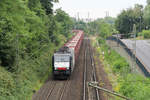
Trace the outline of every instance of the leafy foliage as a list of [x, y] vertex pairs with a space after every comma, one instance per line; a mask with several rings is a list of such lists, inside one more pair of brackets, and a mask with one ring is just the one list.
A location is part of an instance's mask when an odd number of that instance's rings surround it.
[[150, 0], [147, 0], [147, 4], [150, 5]]
[[104, 17], [106, 18], [97, 19], [93, 21], [87, 22], [83, 22], [85, 21], [73, 19], [74, 21], [74, 26], [72, 26], [76, 29], [80, 29], [85, 31], [84, 32], [89, 34], [90, 35], [98, 35], [104, 38], [105, 38], [111, 35], [116, 32], [114, 25], [115, 21], [115, 18], [109, 17]]
[[150, 30], [143, 30], [142, 33], [143, 34], [145, 39], [150, 39]]
[[127, 37], [130, 35], [127, 33], [132, 33], [133, 29], [133, 25], [135, 24], [136, 25], [136, 29], [137, 33], [140, 32], [142, 32], [142, 30], [149, 30], [150, 28], [150, 0], [147, 0], [147, 6], [146, 4], [145, 9], [142, 5], [136, 4], [134, 8], [129, 8], [125, 10], [122, 11], [118, 16], [116, 21], [115, 22], [116, 29], [121, 33], [119, 34], [125, 34], [123, 35]]
[[[144, 12], [144, 16], [143, 14], [144, 20], [144, 22], [146, 27], [144, 28], [149, 29], [150, 29], [150, 4], [148, 3], [149, 4], [145, 7]], [[148, 2], [149, 2], [149, 1], [148, 0]]]
[[62, 28], [62, 30], [60, 30], [60, 33], [67, 37], [69, 35], [67, 34], [71, 32], [68, 30], [71, 30], [73, 23], [68, 14], [60, 9], [57, 9], [56, 11], [55, 20], [60, 23], [60, 25]]
[[120, 13], [122, 14], [119, 14], [117, 19], [115, 23], [116, 28], [121, 34], [125, 34], [130, 33], [133, 31], [133, 25], [136, 24], [137, 31], [142, 31], [140, 30], [144, 28], [143, 25], [143, 6], [138, 4], [136, 4], [134, 8], [130, 8], [126, 10], [124, 10]]
[[121, 86], [119, 91], [124, 94], [124, 95], [133, 99], [134, 100], [149, 100], [150, 95], [149, 90], [150, 92], [150, 86], [148, 85], [150, 82], [150, 80], [149, 79], [142, 76], [131, 74], [130, 74], [120, 82], [121, 85], [119, 86]]
[[6, 71], [4, 68], [0, 67], [0, 99], [2, 99], [1, 96], [9, 96], [14, 94], [13, 91], [14, 93], [15, 83], [11, 73]]
[[[129, 65], [125, 59], [126, 58], [121, 57], [118, 53], [113, 50], [110, 50], [112, 49], [108, 47], [105, 43], [106, 42], [99, 42], [99, 43], [101, 46], [101, 48], [104, 53], [104, 58], [109, 64], [109, 66], [110, 64], [114, 73], [122, 74], [123, 75], [130, 71], [130, 69]], [[98, 40], [101, 41], [101, 39]]]
[[42, 77], [48, 76], [51, 70], [51, 57], [55, 49], [57, 49], [64, 44], [65, 41], [71, 37], [70, 31], [73, 23], [69, 15], [60, 9], [56, 10], [56, 14], [53, 14], [53, 1], [51, 0], [5, 0], [2, 2], [0, 2], [0, 58], [0, 100], [30, 100], [33, 93], [34, 88], [36, 88], [38, 82], [41, 83], [46, 79]]
[[52, 8], [53, 4], [52, 3], [53, 0], [40, 0], [41, 3], [46, 12], [47, 16], [48, 14], [52, 14], [52, 10], [53, 12]]

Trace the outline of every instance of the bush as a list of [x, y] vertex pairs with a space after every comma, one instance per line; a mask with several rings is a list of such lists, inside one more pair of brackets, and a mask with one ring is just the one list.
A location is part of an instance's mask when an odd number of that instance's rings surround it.
[[11, 73], [6, 71], [5, 69], [0, 66], [0, 100], [4, 100], [1, 98], [12, 96], [14, 93], [15, 83]]
[[149, 39], [150, 37], [150, 30], [143, 30], [142, 32], [143, 34], [145, 39]]
[[119, 59], [114, 61], [113, 64], [113, 70], [116, 74], [116, 72], [122, 74], [123, 74], [129, 71], [129, 65], [123, 58], [119, 58]]
[[104, 56], [107, 61], [112, 67], [113, 72], [115, 73], [126, 74], [128, 71], [129, 73], [130, 68], [129, 65], [125, 59], [126, 58], [121, 57], [118, 53], [110, 48], [106, 45], [103, 45], [102, 48], [105, 53], [105, 55]]
[[138, 33], [138, 36], [143, 36], [143, 33]]
[[122, 82], [120, 82], [120, 89], [119, 91], [124, 95], [134, 100], [149, 100], [150, 95], [149, 90], [150, 92], [150, 84], [149, 86], [150, 80], [146, 78], [143, 76], [136, 75], [130, 74], [125, 78], [120, 80], [122, 80]]

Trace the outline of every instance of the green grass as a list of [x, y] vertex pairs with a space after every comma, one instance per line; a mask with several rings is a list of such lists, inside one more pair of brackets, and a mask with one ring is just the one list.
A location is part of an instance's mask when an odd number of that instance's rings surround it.
[[[133, 100], [149, 100], [150, 95], [149, 90], [150, 92], [150, 79], [145, 77], [131, 72], [129, 65], [125, 59], [126, 58], [121, 57], [118, 53], [114, 51], [106, 45], [105, 41], [99, 38], [98, 39], [100, 46], [101, 47], [98, 47], [96, 41], [94, 44], [98, 51], [100, 55], [100, 59], [104, 66], [105, 71], [107, 72], [110, 80], [113, 86], [114, 91], [115, 91], [127, 97], [132, 99]], [[118, 98], [114, 98], [114, 100], [124, 100], [122, 99]]]

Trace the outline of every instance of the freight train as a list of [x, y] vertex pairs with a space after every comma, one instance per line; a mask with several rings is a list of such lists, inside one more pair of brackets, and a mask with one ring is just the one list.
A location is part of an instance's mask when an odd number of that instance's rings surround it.
[[54, 78], [59, 77], [66, 77], [66, 78], [70, 76], [73, 71], [75, 64], [75, 63], [77, 60], [79, 55], [79, 51], [84, 37], [84, 32], [81, 30], [73, 30], [73, 34], [74, 32], [75, 34], [68, 42], [64, 44], [64, 46], [59, 49], [59, 50], [55, 52], [52, 58], [52, 68], [53, 76]]

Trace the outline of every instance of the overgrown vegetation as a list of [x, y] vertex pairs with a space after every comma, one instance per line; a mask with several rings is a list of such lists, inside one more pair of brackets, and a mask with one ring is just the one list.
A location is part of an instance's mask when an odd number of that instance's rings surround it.
[[[103, 38], [98, 38], [99, 43], [100, 47], [98, 50], [100, 53], [100, 59], [104, 61], [103, 63], [105, 62], [109, 68], [109, 69], [111, 68], [114, 75], [115, 75], [117, 79], [112, 79], [114, 83], [114, 80], [117, 80], [117, 84], [114, 88], [116, 92], [120, 93], [125, 96], [128, 97], [133, 100], [149, 100], [150, 94], [149, 95], [150, 87], [148, 84], [150, 83], [150, 79], [138, 74], [132, 73], [132, 71], [125, 59], [126, 58], [121, 57], [118, 53], [113, 50], [106, 45], [105, 40], [101, 39]], [[122, 100], [124, 99], [116, 98], [114, 99], [117, 100]]]
[[150, 30], [143, 30], [142, 33], [143, 33], [143, 37], [146, 39], [149, 39], [150, 37]]
[[105, 60], [107, 61], [110, 66], [111, 67], [112, 67], [113, 72], [117, 74], [117, 73], [120, 74], [125, 74], [130, 72], [130, 68], [129, 65], [125, 59], [126, 58], [121, 57], [118, 53], [110, 48], [105, 42], [105, 40], [101, 39], [99, 39], [100, 48], [99, 48], [102, 53], [103, 53], [104, 59]]
[[70, 38], [70, 31], [72, 27], [73, 22], [69, 15], [60, 9], [57, 9], [53, 14], [53, 0], [3, 0], [0, 4], [0, 100], [30, 100], [34, 90], [38, 89], [39, 85], [41, 85], [45, 80], [50, 72], [51, 68], [51, 57], [55, 49], [59, 48], [66, 41]]
[[150, 79], [148, 78], [146, 78], [142, 76], [133, 74], [127, 74], [127, 75], [126, 77], [122, 79], [121, 77], [120, 79], [120, 83], [119, 81], [120, 87], [119, 92], [120, 92], [124, 95], [134, 100], [149, 100], [150, 95], [149, 90], [150, 92], [150, 85], [149, 87]]

